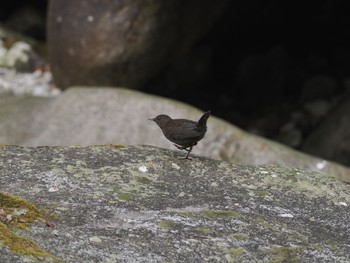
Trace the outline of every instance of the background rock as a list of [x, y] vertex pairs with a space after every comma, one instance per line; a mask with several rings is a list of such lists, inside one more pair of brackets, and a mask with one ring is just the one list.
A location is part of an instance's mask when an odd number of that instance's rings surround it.
[[[124, 144], [145, 144], [168, 148], [174, 148], [173, 144], [166, 140], [158, 127], [147, 119], [162, 114], [167, 114], [174, 118], [185, 118], [195, 120], [199, 119], [203, 112], [185, 104], [168, 99], [149, 95], [125, 89], [109, 88], [86, 88], [80, 87], [67, 90], [57, 97], [41, 99], [30, 97], [0, 97], [0, 133], [1, 143], [32, 146], [45, 145], [86, 145], [119, 143]], [[277, 163], [316, 171], [335, 176], [345, 181], [350, 181], [350, 173], [348, 169], [339, 165], [298, 152], [282, 145], [247, 133], [224, 121], [211, 116], [208, 121], [208, 131], [204, 139], [193, 149], [193, 153], [238, 164], [256, 164]]]
[[[43, 147], [31, 148], [11, 146], [0, 147], [0, 190], [20, 196], [56, 215], [51, 221], [52, 227], [47, 227], [41, 220], [31, 225], [27, 231], [17, 230], [18, 235], [31, 240], [51, 255], [65, 262], [166, 262], [203, 262], [207, 261], [230, 262], [346, 262], [350, 260], [349, 248], [350, 222], [348, 185], [320, 174], [276, 166], [238, 166], [201, 157], [194, 157], [192, 161], [179, 160], [181, 153], [152, 147], [111, 145], [92, 147]], [[2, 244], [0, 248], [0, 257], [5, 262], [52, 262], [47, 258], [37, 258], [13, 252]]]
[[[17, 71], [12, 69], [0, 68], [0, 76], [1, 74], [0, 83], [0, 96], [7, 96], [3, 94], [28, 95], [43, 97], [47, 97], [59, 95], [61, 91], [54, 86], [51, 85], [52, 76], [49, 71], [43, 72], [39, 70], [32, 73], [21, 73]], [[19, 98], [20, 101], [24, 98]]]
[[169, 62], [185, 55], [198, 39], [206, 33], [224, 10], [229, 1], [225, 0], [217, 2], [192, 0], [188, 1], [171, 0], [165, 1], [154, 0], [140, 1], [110, 1], [106, 0], [86, 1], [52, 0], [49, 5], [48, 26], [48, 35], [49, 55], [53, 73], [57, 85], [64, 88], [74, 85], [92, 85], [125, 86], [132, 88], [138, 88], [157, 73]]
[[350, 166], [350, 160], [349, 158], [350, 154], [350, 133], [349, 135], [350, 127], [350, 97], [348, 96], [343, 99], [336, 109], [330, 114], [328, 118], [323, 121], [316, 130], [311, 133], [305, 140], [302, 149], [304, 151], [312, 154], [316, 154], [320, 156], [331, 160], [335, 160], [345, 165]]

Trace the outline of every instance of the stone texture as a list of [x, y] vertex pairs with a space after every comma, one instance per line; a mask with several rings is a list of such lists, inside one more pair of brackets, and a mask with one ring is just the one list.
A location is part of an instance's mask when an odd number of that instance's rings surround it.
[[228, 4], [228, 0], [213, 2], [208, 0], [202, 1], [195, 0], [187, 1], [174, 0], [162, 1], [156, 0], [118, 1], [100, 0], [90, 1], [78, 0], [74, 1], [64, 0], [54, 0], [50, 1], [48, 17], [48, 39], [50, 62], [57, 85], [64, 88], [74, 85], [93, 85], [126, 86], [132, 88], [138, 88], [153, 76], [168, 63], [173, 60], [185, 55], [200, 37], [209, 30]]
[[[182, 103], [165, 98], [148, 95], [138, 92], [125, 89], [109, 88], [80, 88], [76, 87], [68, 90], [54, 98], [12, 97], [12, 96], [0, 97], [0, 143], [32, 146], [45, 145], [87, 145], [116, 143], [125, 144], [145, 144], [169, 148], [175, 148], [170, 142], [165, 139], [157, 126], [147, 119], [163, 113], [175, 118], [184, 118], [196, 120], [203, 114], [199, 110]], [[233, 125], [214, 117], [215, 111], [208, 121], [208, 130], [204, 139], [199, 142], [193, 149], [193, 153], [238, 164], [283, 164], [294, 167], [316, 171], [337, 177], [344, 181], [350, 182], [350, 173], [349, 169], [337, 164], [296, 151], [275, 142], [252, 135], [241, 130]]]
[[0, 25], [0, 67], [4, 67], [13, 69], [19, 72], [32, 72], [40, 68], [43, 68], [45, 63], [42, 57], [46, 52], [46, 46], [42, 43], [34, 40], [18, 33], [10, 30], [2, 25]]
[[346, 96], [341, 102], [336, 109], [331, 112], [324, 121], [320, 124], [318, 128], [313, 131], [304, 141], [302, 148], [305, 151], [312, 154], [316, 154], [324, 158], [336, 161], [348, 166], [350, 165], [350, 133], [349, 135], [350, 127], [350, 98]]
[[[8, 192], [26, 199], [56, 215], [51, 221], [54, 227], [47, 227], [41, 220], [33, 224], [26, 230], [16, 230], [18, 234], [34, 242], [47, 252], [65, 262], [277, 262], [348, 262], [350, 258], [349, 228], [350, 216], [349, 210], [350, 198], [347, 184], [320, 174], [279, 166], [240, 166], [196, 156], [191, 161], [178, 159], [183, 155], [178, 152], [147, 146], [106, 145], [83, 147], [41, 147], [33, 148], [13, 146], [0, 147], [0, 191]], [[53, 262], [48, 258], [35, 258], [13, 252], [1, 243], [0, 256], [3, 262]]]
[[[284, 47], [277, 46], [267, 52], [257, 55], [253, 55], [247, 56], [242, 60], [237, 69], [235, 86], [237, 86], [240, 91], [239, 92], [250, 98], [246, 103], [249, 103], [249, 107], [255, 107], [262, 104], [271, 103], [275, 100], [280, 97], [284, 87], [286, 87], [288, 63], [288, 54]], [[254, 96], [250, 95], [254, 93]]]

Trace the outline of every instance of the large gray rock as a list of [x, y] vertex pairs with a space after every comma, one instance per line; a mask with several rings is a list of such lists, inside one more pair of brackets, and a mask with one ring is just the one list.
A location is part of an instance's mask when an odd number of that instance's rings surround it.
[[[145, 144], [168, 148], [175, 148], [172, 144], [164, 138], [159, 128], [147, 119], [162, 113], [167, 114], [174, 118], [186, 118], [196, 120], [202, 115], [200, 111], [183, 103], [168, 99], [149, 95], [125, 89], [109, 88], [71, 88], [55, 98], [45, 98], [4, 96], [0, 97], [0, 143], [32, 146], [47, 145], [87, 145], [116, 143], [125, 144]], [[304, 154], [274, 142], [249, 134], [222, 120], [211, 116], [208, 121], [208, 131], [204, 139], [195, 146], [193, 152], [212, 158], [239, 164], [284, 164], [295, 167], [303, 168], [335, 176], [344, 181], [350, 182], [350, 170], [340, 165]]]
[[225, 9], [229, 1], [223, 0], [214, 2], [209, 0], [157, 0], [119, 1], [99, 0], [92, 1], [78, 0], [52, 0], [49, 5], [48, 22], [48, 40], [50, 61], [53, 74], [57, 85], [64, 88], [74, 85], [93, 85], [126, 86], [132, 88], [138, 88], [157, 73], [170, 62], [185, 56], [202, 35], [207, 32]]
[[[52, 227], [47, 227], [42, 220], [33, 224], [25, 231], [17, 229], [17, 234], [33, 242], [45, 252], [43, 259], [31, 255], [31, 251], [14, 252], [15, 241], [0, 244], [0, 257], [2, 262], [53, 262], [53, 256], [65, 262], [258, 262], [350, 262], [350, 215], [349, 210], [350, 198], [348, 185], [320, 174], [279, 166], [239, 166], [194, 155], [193, 161], [181, 160], [179, 152], [144, 146], [109, 145], [84, 147], [46, 147], [30, 148], [4, 145], [0, 150], [0, 191], [5, 191], [30, 201], [38, 207], [46, 208], [57, 216], [49, 220]], [[23, 211], [17, 216], [19, 223], [27, 210], [22, 208], [22, 202], [16, 202], [16, 211]], [[15, 235], [1, 222], [0, 239], [7, 238], [1, 234]]]

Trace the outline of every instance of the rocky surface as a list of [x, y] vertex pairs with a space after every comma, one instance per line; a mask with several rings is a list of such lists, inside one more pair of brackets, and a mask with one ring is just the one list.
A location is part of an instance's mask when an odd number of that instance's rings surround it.
[[349, 135], [350, 127], [350, 97], [346, 96], [334, 111], [320, 124], [319, 128], [312, 132], [304, 142], [302, 149], [306, 152], [313, 154], [316, 154], [325, 158], [336, 161], [348, 166], [350, 165], [350, 133]]
[[32, 72], [40, 68], [44, 68], [45, 61], [43, 57], [42, 57], [46, 51], [46, 48], [43, 43], [39, 42], [27, 37], [7, 29], [0, 24], [0, 67], [10, 68], [20, 72]]
[[[125, 144], [145, 144], [168, 148], [175, 148], [170, 142], [166, 140], [157, 126], [147, 119], [163, 113], [175, 118], [184, 118], [196, 120], [203, 114], [199, 110], [179, 102], [125, 89], [111, 88], [90, 88], [76, 87], [63, 92], [60, 96], [49, 98], [4, 95], [0, 97], [0, 143], [32, 146], [49, 145], [77, 145], [112, 144], [116, 143]], [[290, 166], [316, 171], [339, 178], [344, 181], [350, 182], [350, 173], [349, 169], [335, 163], [307, 155], [266, 139], [249, 134], [226, 122], [215, 117], [215, 111], [208, 121], [208, 130], [206, 136], [193, 148], [193, 153], [238, 164], [286, 164]]]
[[61, 91], [51, 84], [52, 78], [51, 73], [47, 71], [45, 72], [38, 70], [32, 73], [21, 73], [16, 71], [12, 69], [0, 68], [0, 96], [7, 96], [3, 94], [9, 93], [17, 95], [30, 95], [40, 97], [48, 97], [55, 96], [61, 93]]
[[55, 215], [48, 226], [41, 221], [34, 223], [26, 230], [10, 229], [23, 238], [30, 240], [47, 253], [44, 258], [13, 252], [10, 248], [12, 244], [0, 245], [0, 256], [4, 262], [83, 262], [213, 262], [350, 262], [349, 224], [350, 220], [349, 206], [350, 202], [349, 185], [321, 174], [280, 166], [263, 166], [235, 165], [194, 155], [193, 161], [179, 159], [182, 153], [148, 146], [107, 145], [84, 147], [35, 147], [1, 146], [0, 151], [0, 191], [13, 194], [29, 201]]
[[193, 46], [210, 28], [224, 10], [229, 1], [225, 0], [217, 2], [192, 0], [188, 1], [178, 0], [158, 1], [151, 0], [143, 1], [113, 1], [99, 0], [90, 2], [77, 0], [71, 1], [54, 0], [50, 2], [48, 16], [48, 40], [50, 61], [56, 82], [62, 89], [74, 85], [94, 85], [125, 86], [131, 88], [138, 88], [151, 78], [173, 60], [183, 57]]

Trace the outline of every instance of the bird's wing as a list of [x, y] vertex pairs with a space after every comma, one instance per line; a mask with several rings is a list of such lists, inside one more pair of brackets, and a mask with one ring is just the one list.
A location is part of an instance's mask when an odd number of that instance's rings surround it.
[[184, 146], [189, 146], [201, 139], [204, 135], [202, 131], [198, 130], [196, 126], [196, 122], [191, 121], [187, 120], [173, 120], [176, 121], [172, 123], [171, 128], [172, 129], [167, 129], [167, 133], [166, 137], [171, 141], [179, 145]]

